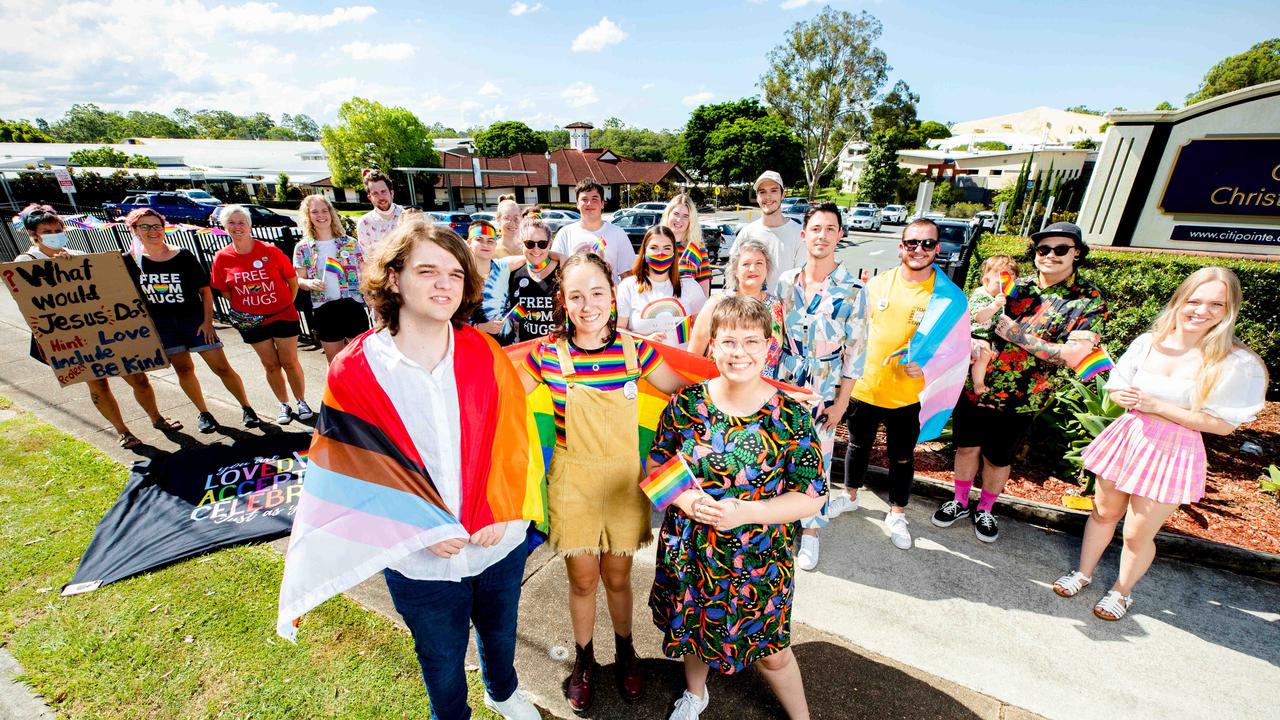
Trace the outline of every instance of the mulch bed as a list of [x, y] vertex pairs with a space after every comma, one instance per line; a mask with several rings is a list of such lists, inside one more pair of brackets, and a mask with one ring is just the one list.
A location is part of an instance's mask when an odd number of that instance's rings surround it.
[[[1280, 402], [1268, 402], [1255, 421], [1239, 428], [1229, 436], [1205, 435], [1208, 464], [1206, 495], [1200, 502], [1180, 507], [1166, 523], [1165, 530], [1268, 553], [1280, 554], [1280, 503], [1275, 495], [1262, 492], [1257, 481], [1269, 464], [1280, 461]], [[1060, 506], [1064, 493], [1079, 486], [1074, 480], [1057, 477], [1048, 468], [1016, 462], [1005, 492], [1017, 497]], [[943, 481], [951, 481], [952, 453], [943, 443], [924, 443], [916, 449], [916, 473], [920, 475]], [[872, 465], [887, 466], [883, 447], [884, 439], [881, 435], [871, 457]], [[1241, 447], [1247, 440], [1263, 448], [1260, 456], [1242, 452]], [[836, 454], [843, 454], [846, 436], [843, 424], [838, 431]]]

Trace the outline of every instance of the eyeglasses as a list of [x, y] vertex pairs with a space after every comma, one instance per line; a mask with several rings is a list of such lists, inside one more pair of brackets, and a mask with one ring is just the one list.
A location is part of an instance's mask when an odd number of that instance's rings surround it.
[[527, 249], [546, 249], [550, 247], [551, 241], [549, 240], [526, 240], [522, 242]]
[[1074, 244], [1069, 245], [1039, 245], [1035, 247], [1035, 253], [1041, 257], [1045, 257], [1052, 253], [1058, 257], [1062, 257], [1075, 248]]
[[901, 241], [901, 245], [909, 250], [915, 250], [921, 248], [928, 251], [934, 250], [939, 246], [939, 241], [935, 239], [919, 240], [913, 239], [907, 240], [905, 239]]
[[134, 227], [141, 231], [145, 232], [163, 230], [165, 225], [156, 223], [157, 224], [147, 223], [148, 224], [139, 223], [134, 225]]
[[764, 338], [752, 337], [740, 342], [735, 339], [730, 339], [716, 340], [715, 345], [716, 349], [726, 355], [730, 355], [737, 352], [740, 348], [749, 355], [756, 355], [764, 351], [768, 347], [768, 342]]

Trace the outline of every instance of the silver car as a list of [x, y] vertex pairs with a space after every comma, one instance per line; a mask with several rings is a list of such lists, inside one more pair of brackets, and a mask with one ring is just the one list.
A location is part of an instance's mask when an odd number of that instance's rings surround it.
[[874, 232], [879, 232], [881, 228], [882, 223], [879, 211], [875, 209], [865, 208], [856, 208], [846, 216], [846, 228], [849, 230], [862, 230]]
[[890, 224], [901, 224], [905, 222], [907, 217], [907, 208], [902, 205], [886, 205], [881, 211], [881, 218], [883, 223]]

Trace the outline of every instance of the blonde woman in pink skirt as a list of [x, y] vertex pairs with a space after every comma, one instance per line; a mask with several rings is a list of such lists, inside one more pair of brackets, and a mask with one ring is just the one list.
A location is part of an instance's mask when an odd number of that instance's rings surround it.
[[1229, 434], [1239, 425], [1252, 421], [1264, 404], [1267, 374], [1261, 359], [1233, 335], [1241, 300], [1241, 289], [1236, 275], [1223, 267], [1206, 267], [1192, 273], [1178, 288], [1148, 332], [1135, 339], [1112, 372], [1106, 386], [1112, 401], [1128, 411], [1103, 431], [1083, 452], [1084, 466], [1098, 476], [1094, 507], [1085, 529], [1078, 568], [1054, 581], [1053, 590], [1062, 597], [1072, 597], [1089, 585], [1098, 562], [1114, 536], [1116, 525], [1125, 520], [1119, 574], [1113, 586], [1092, 609], [1099, 619], [1114, 621], [1124, 616], [1133, 604], [1131, 589], [1148, 570], [1155, 556], [1154, 536], [1180, 504], [1199, 502], [1205, 491], [1206, 457], [1201, 433]]

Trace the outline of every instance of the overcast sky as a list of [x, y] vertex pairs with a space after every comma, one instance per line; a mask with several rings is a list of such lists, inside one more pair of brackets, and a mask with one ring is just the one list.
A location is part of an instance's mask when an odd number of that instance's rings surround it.
[[[117, 110], [226, 109], [234, 112], [307, 113], [322, 123], [332, 121], [340, 102], [357, 95], [409, 108], [425, 121], [460, 127], [514, 118], [544, 129], [580, 119], [598, 124], [612, 115], [642, 128], [679, 128], [697, 104], [754, 95], [770, 49], [782, 42], [788, 26], [815, 15], [824, 3], [801, 0], [649, 0], [645, 2], [373, 1], [99, 0], [95, 1], [0, 0], [5, 32], [0, 43], [0, 118], [55, 119], [74, 102], [92, 102]], [[956, 3], [938, 0], [830, 2], [839, 9], [867, 10], [885, 25], [880, 44], [893, 68], [890, 81], [903, 78], [921, 97], [921, 117], [948, 122], [979, 118], [1038, 106], [1149, 109], [1164, 99], [1180, 105], [1212, 64], [1280, 32], [1280, 4], [1273, 0], [1126, 2], [1105, 1]]]

